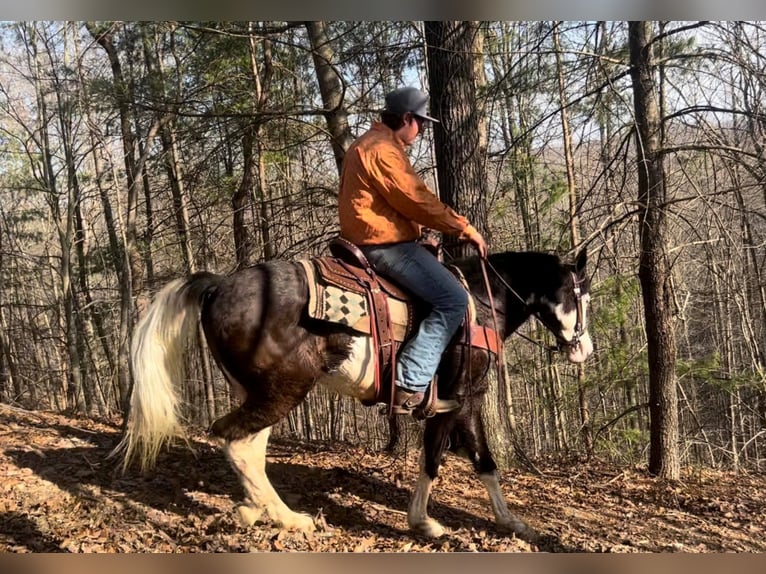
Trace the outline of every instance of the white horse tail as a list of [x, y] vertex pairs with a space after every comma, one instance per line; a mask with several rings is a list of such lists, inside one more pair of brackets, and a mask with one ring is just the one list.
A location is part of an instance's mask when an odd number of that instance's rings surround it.
[[156, 296], [146, 315], [138, 322], [133, 333], [130, 357], [133, 382], [129, 411], [122, 439], [109, 456], [121, 455], [124, 472], [134, 457], [138, 458], [142, 470], [152, 468], [163, 445], [175, 436], [182, 436], [180, 399], [175, 387], [185, 380], [185, 366], [184, 353], [189, 336], [196, 330], [202, 297], [208, 288], [216, 284], [218, 276], [204, 272], [170, 282]]

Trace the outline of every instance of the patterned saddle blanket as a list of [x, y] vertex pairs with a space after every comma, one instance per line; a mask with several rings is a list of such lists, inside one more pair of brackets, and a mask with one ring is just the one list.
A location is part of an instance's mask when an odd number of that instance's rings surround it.
[[[320, 257], [300, 261], [305, 270], [309, 286], [309, 296], [308, 313], [310, 317], [321, 320], [344, 325], [360, 333], [374, 335], [375, 324], [371, 320], [376, 312], [386, 314], [388, 318], [383, 317], [384, 322], [390, 322], [390, 335], [396, 342], [404, 342], [413, 329], [414, 306], [407, 294], [393, 284], [378, 276], [376, 278], [380, 285], [378, 293], [369, 293], [370, 288], [375, 289], [373, 284], [359, 278], [358, 273], [352, 266], [347, 267], [334, 258]], [[382, 328], [384, 332], [388, 330], [383, 324]], [[379, 302], [374, 301], [376, 296], [380, 298]]]

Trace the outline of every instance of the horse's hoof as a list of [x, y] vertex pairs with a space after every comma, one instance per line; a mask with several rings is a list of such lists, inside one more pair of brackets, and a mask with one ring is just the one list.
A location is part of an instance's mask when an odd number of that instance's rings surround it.
[[247, 505], [241, 505], [237, 507], [236, 512], [239, 523], [243, 526], [248, 527], [252, 526], [262, 515], [262, 509]]
[[426, 519], [426, 520], [410, 526], [412, 531], [423, 536], [430, 538], [439, 538], [445, 534], [445, 529], [439, 522], [431, 518]]
[[497, 523], [497, 528], [501, 531], [506, 533], [513, 534], [522, 539], [529, 541], [536, 537], [536, 532], [521, 520], [516, 519], [512, 520], [509, 520]]
[[307, 533], [311, 533], [316, 530], [316, 526], [312, 517], [306, 514], [299, 513], [295, 513], [288, 517], [282, 517], [279, 521], [280, 525], [285, 529], [293, 531], [301, 531]]

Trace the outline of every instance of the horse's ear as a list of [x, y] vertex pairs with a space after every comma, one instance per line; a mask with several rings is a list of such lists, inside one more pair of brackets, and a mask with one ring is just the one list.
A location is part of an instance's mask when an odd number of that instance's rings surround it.
[[587, 249], [583, 247], [577, 256], [575, 264], [575, 269], [578, 274], [582, 272], [585, 268], [587, 263]]

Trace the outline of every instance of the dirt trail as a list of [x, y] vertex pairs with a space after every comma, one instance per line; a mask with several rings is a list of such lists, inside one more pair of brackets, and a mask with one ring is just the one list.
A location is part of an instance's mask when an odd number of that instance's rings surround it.
[[598, 463], [542, 467], [542, 478], [517, 470], [502, 473], [502, 483], [510, 508], [541, 534], [535, 544], [496, 531], [485, 490], [466, 461], [450, 456], [435, 486], [429, 513], [449, 529], [438, 541], [410, 535], [406, 522], [406, 508], [417, 473], [417, 451], [394, 457], [340, 444], [316, 445], [273, 439], [267, 469], [277, 490], [293, 508], [313, 514], [327, 527], [311, 535], [278, 531], [265, 521], [246, 528], [237, 523], [233, 510], [243, 493], [221, 450], [204, 436], [194, 436], [195, 455], [179, 445], [161, 454], [157, 470], [146, 477], [133, 470], [122, 476], [105, 457], [119, 437], [119, 426], [47, 413], [21, 411], [0, 404], [0, 552], [185, 552], [311, 551], [322, 552], [508, 552], [766, 552], [766, 476], [703, 471], [687, 472], [679, 485], [649, 479], [640, 469], [621, 469]]

